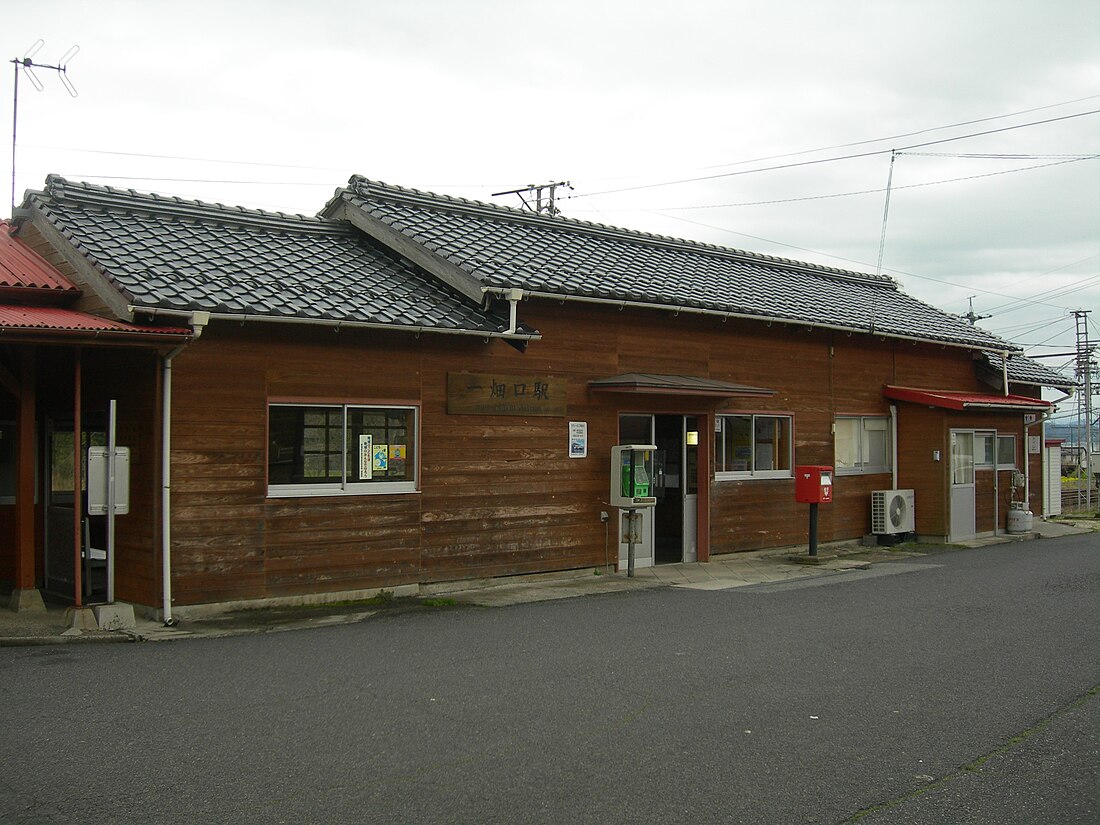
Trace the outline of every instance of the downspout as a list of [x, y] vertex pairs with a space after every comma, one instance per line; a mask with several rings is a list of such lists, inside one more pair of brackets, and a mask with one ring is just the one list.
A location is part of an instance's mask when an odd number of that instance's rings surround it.
[[[1045, 424], [1053, 414], [1053, 405], [1044, 413], [1037, 417], [1036, 421], [1029, 424], [1025, 424], [1024, 429], [1025, 442], [1023, 446], [1025, 485], [1025, 501], [1026, 509], [1030, 512], [1030, 460], [1028, 446], [1028, 431], [1035, 425], [1041, 425], [1040, 432], [1045, 434]], [[1045, 456], [1043, 452], [1042, 436], [1039, 455], [1041, 467], [1045, 465]], [[1044, 498], [1046, 493], [1044, 488]]]
[[898, 490], [898, 462], [897, 425], [897, 406], [891, 403], [890, 408], [891, 430], [891, 456], [892, 482], [891, 489]]
[[514, 334], [518, 326], [518, 302], [523, 299], [523, 289], [512, 288], [504, 296], [509, 303], [509, 326], [506, 334]]
[[[172, 615], [171, 572], [171, 499], [170, 493], [171, 467], [171, 406], [172, 384], [172, 361], [188, 344], [183, 344], [170, 351], [163, 359], [162, 404], [162, 486], [161, 509], [162, 577], [162, 617], [164, 626], [169, 627], [174, 626], [177, 622]], [[209, 313], [202, 311], [191, 312], [190, 322], [193, 330], [191, 344], [199, 338], [209, 320]]]
[[1003, 394], [1006, 398], [1010, 394], [1009, 390], [1008, 367], [1009, 352], [1004, 350], [1001, 354], [1002, 360], [1002, 374]]

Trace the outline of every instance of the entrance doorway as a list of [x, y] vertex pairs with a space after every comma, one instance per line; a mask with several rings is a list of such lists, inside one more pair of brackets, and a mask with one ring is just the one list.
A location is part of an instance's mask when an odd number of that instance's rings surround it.
[[951, 430], [950, 436], [951, 483], [950, 488], [950, 540], [970, 539], [976, 535], [976, 500], [974, 431]]
[[[96, 416], [92, 428], [81, 431], [81, 489], [74, 492], [74, 430], [72, 421], [48, 421], [45, 436], [45, 461], [46, 471], [43, 475], [43, 496], [45, 504], [45, 591], [72, 602], [75, 589], [75, 559], [74, 546], [76, 513], [85, 513], [88, 448], [106, 446], [107, 437], [101, 416]], [[85, 603], [106, 602], [108, 594], [106, 540], [106, 521], [104, 517], [82, 515], [80, 560], [82, 598]]]
[[[664, 415], [624, 414], [619, 417], [619, 444], [656, 444], [653, 484], [657, 505], [642, 510], [641, 541], [635, 544], [635, 567], [696, 561], [698, 542], [698, 458], [699, 440], [698, 417], [689, 415]], [[619, 553], [620, 567], [626, 567], [628, 548], [625, 526], [625, 511], [620, 511], [619, 530]]]

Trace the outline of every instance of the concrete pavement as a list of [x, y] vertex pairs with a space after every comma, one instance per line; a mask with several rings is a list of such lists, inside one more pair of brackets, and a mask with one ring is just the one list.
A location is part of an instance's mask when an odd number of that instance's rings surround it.
[[[633, 578], [622, 572], [604, 572], [594, 569], [510, 577], [472, 582], [464, 581], [420, 586], [418, 596], [341, 605], [323, 605], [251, 609], [190, 619], [171, 628], [138, 616], [135, 628], [112, 631], [90, 629], [63, 606], [47, 605], [45, 612], [16, 612], [0, 609], [0, 646], [73, 643], [177, 640], [293, 630], [358, 622], [387, 611], [467, 606], [496, 607], [606, 593], [662, 587], [714, 590], [842, 573], [856, 569], [866, 569], [875, 563], [923, 554], [939, 545], [906, 544], [895, 548], [864, 547], [855, 541], [820, 545], [821, 563], [806, 565], [806, 548], [793, 547], [715, 556], [707, 563], [676, 564], [637, 569]], [[1100, 527], [1095, 521], [1035, 521], [1033, 533], [982, 538], [951, 545], [957, 547], [974, 547], [1083, 533]], [[0, 593], [0, 603], [7, 602], [4, 593]]]

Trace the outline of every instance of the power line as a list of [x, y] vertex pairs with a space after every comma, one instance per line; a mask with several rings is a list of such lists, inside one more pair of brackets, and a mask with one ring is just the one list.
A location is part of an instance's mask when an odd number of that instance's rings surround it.
[[[871, 189], [821, 195], [759, 201], [704, 205], [669, 207], [661, 207], [660, 211], [682, 211], [780, 204], [830, 199], [868, 194], [877, 194], [888, 191], [884, 188]], [[1099, 154], [1031, 166], [955, 178], [938, 180], [892, 187], [893, 191], [965, 181], [1045, 168], [1075, 162], [1100, 158]]]
[[[890, 149], [883, 149], [797, 162], [766, 167], [661, 182], [573, 195], [569, 198], [588, 197], [669, 186], [724, 178], [835, 162], [876, 156], [895, 151]], [[946, 138], [911, 145], [899, 148], [897, 152], [1009, 131], [1098, 114], [1100, 110], [1090, 110], [1069, 115]]]
[[1098, 98], [1098, 94], [1010, 113], [965, 121], [939, 126], [926, 128], [912, 132], [821, 147], [814, 149], [804, 150], [703, 167], [705, 169], [726, 167], [773, 160], [862, 145], [866, 145], [911, 137], [922, 134], [1018, 116], [1061, 106], [1074, 104]]

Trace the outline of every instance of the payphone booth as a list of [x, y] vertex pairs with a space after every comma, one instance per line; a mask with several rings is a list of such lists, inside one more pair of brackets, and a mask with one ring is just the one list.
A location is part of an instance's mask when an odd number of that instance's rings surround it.
[[641, 541], [642, 519], [639, 510], [654, 507], [657, 501], [654, 487], [654, 464], [657, 446], [651, 445], [620, 445], [612, 447], [610, 490], [609, 504], [620, 509], [623, 535], [627, 537], [628, 549], [628, 576], [634, 576], [635, 548]]

